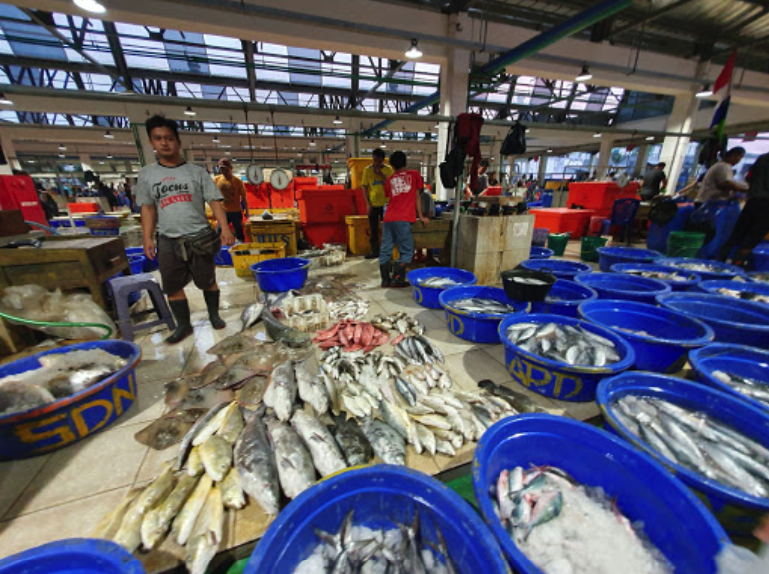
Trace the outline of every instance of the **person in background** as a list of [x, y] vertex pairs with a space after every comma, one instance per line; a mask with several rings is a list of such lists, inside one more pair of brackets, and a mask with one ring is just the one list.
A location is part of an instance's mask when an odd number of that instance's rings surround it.
[[135, 212], [135, 200], [134, 200], [132, 187], [129, 180], [127, 178], [124, 183], [124, 190], [127, 202], [131, 212]]
[[334, 181], [330, 170], [325, 170], [323, 176], [322, 180], [324, 184], [329, 185], [333, 185]]
[[[222, 243], [227, 246], [234, 244], [235, 238], [229, 228], [221, 194], [209, 174], [201, 167], [186, 163], [182, 155], [177, 123], [161, 116], [152, 116], [145, 125], [152, 146], [156, 152], [157, 163], [145, 166], [139, 173], [135, 189], [137, 205], [141, 207], [144, 253], [152, 260], [157, 259], [164, 290], [177, 323], [175, 332], [165, 340], [174, 345], [192, 334], [193, 330], [190, 320], [190, 308], [184, 289], [191, 279], [203, 292], [211, 325], [216, 329], [222, 329], [227, 325], [218, 314], [220, 294], [216, 281], [215, 258]], [[208, 222], [205, 207], [207, 201], [221, 230], [221, 241]], [[155, 236], [156, 226], [158, 233], [157, 245]]]
[[469, 199], [483, 195], [489, 186], [488, 176], [486, 175], [489, 165], [489, 161], [484, 159], [480, 161], [478, 169], [478, 174], [476, 186], [472, 189], [470, 185], [472, 179], [468, 176], [467, 184], [465, 190], [465, 198]]
[[488, 184], [490, 187], [493, 186], [497, 186], [499, 185], [499, 181], [497, 177], [497, 175], [495, 171], [491, 171], [493, 172], [489, 172], [488, 179]]
[[641, 192], [640, 193], [642, 200], [648, 201], [660, 194], [667, 185], [667, 176], [664, 171], [666, 165], [663, 161], [654, 166], [654, 168], [644, 176]]
[[[381, 286], [401, 288], [409, 286], [406, 276], [406, 266], [411, 263], [414, 252], [412, 232], [411, 228], [417, 217], [425, 227], [430, 221], [423, 214], [420, 196], [424, 187], [424, 183], [419, 171], [406, 169], [407, 161], [405, 153], [397, 150], [390, 157], [390, 163], [395, 172], [385, 181], [385, 195], [390, 200], [385, 215], [382, 242], [379, 259], [381, 279]], [[391, 279], [391, 258], [395, 244], [399, 251], [399, 258], [394, 267]]]
[[385, 164], [385, 151], [378, 148], [372, 151], [372, 164], [364, 169], [362, 180], [363, 195], [367, 205], [370, 233], [371, 252], [366, 256], [366, 260], [378, 258], [380, 254], [379, 239], [379, 223], [384, 214], [384, 207], [386, 202], [385, 189], [385, 182], [393, 173], [393, 168]]
[[50, 193], [43, 191], [39, 192], [39, 197], [46, 219], [50, 221], [53, 217], [57, 217], [60, 215], [60, 211], [58, 205], [51, 195]]
[[218, 164], [220, 175], [216, 176], [214, 181], [224, 199], [223, 204], [228, 224], [231, 224], [238, 241], [245, 242], [245, 238], [243, 228], [243, 219], [244, 209], [246, 217], [250, 217], [247, 202], [246, 188], [242, 180], [234, 176], [231, 160], [227, 158], [221, 158]]
[[760, 156], [749, 170], [746, 179], [749, 184], [748, 199], [737, 221], [730, 237], [719, 252], [718, 260], [725, 263], [734, 248], [738, 249], [732, 259], [732, 263], [739, 266], [745, 267], [752, 251], [763, 239], [769, 232], [769, 152]]
[[733, 167], [742, 161], [747, 151], [741, 147], [736, 147], [729, 150], [722, 156], [722, 160], [714, 164], [706, 173], [695, 201], [695, 205], [700, 205], [707, 201], [729, 199], [734, 192], [747, 191], [748, 185], [734, 181], [734, 174]]

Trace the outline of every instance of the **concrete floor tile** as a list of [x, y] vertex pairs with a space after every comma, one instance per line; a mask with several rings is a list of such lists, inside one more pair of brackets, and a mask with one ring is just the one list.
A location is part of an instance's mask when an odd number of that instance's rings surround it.
[[484, 351], [495, 360], [504, 366], [505, 366], [505, 349], [504, 345], [500, 344], [501, 345], [496, 345], [484, 347]]
[[510, 375], [502, 365], [495, 361], [491, 361], [487, 353], [482, 348], [473, 348], [461, 354], [454, 354], [446, 357], [446, 366], [453, 381], [461, 387], [470, 391], [478, 391], [477, 383], [484, 379], [489, 379], [498, 384], [505, 382], [510, 379]]
[[154, 380], [137, 385], [137, 395], [135, 401], [127, 411], [115, 422], [115, 428], [130, 425], [135, 425], [139, 423], [143, 423], [148, 424], [161, 416], [166, 410], [164, 399], [165, 393], [164, 388], [166, 380]]
[[9, 462], [0, 463], [0, 517], [4, 516], [21, 494], [34, 479], [50, 457], [50, 453], [33, 458]]

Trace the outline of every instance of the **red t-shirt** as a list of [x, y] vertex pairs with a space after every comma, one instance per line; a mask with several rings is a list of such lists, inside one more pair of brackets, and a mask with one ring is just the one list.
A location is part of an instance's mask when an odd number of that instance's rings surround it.
[[415, 170], [404, 170], [396, 172], [385, 181], [385, 195], [389, 200], [384, 217], [384, 222], [416, 222], [416, 202], [417, 194], [425, 185], [419, 172]]

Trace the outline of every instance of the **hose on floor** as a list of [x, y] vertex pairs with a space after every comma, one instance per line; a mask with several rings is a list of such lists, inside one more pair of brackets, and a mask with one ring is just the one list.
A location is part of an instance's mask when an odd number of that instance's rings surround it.
[[105, 340], [110, 338], [113, 334], [113, 330], [110, 326], [98, 323], [89, 323], [59, 322], [37, 321], [19, 317], [2, 312], [0, 312], [0, 317], [13, 322], [40, 327], [83, 327], [103, 329], [106, 333], [100, 340]]

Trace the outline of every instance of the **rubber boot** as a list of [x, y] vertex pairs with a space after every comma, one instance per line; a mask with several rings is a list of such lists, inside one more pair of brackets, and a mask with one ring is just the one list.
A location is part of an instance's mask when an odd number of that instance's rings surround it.
[[219, 330], [224, 329], [226, 325], [225, 321], [220, 318], [219, 313], [220, 291], [216, 290], [217, 291], [204, 291], [204, 296], [209, 316], [210, 323], [214, 329]]
[[381, 265], [380, 263], [381, 285], [382, 288], [389, 288], [391, 285], [391, 269], [392, 265], [389, 261], [387, 264]]
[[406, 265], [402, 264], [396, 263], [394, 267], [393, 279], [390, 287], [397, 288], [402, 288], [409, 287], [410, 283], [406, 279]]
[[176, 344], [183, 340], [193, 333], [193, 329], [190, 320], [190, 310], [189, 303], [187, 299], [181, 300], [169, 300], [169, 305], [176, 321], [176, 330], [166, 339], [166, 343], [171, 344]]

